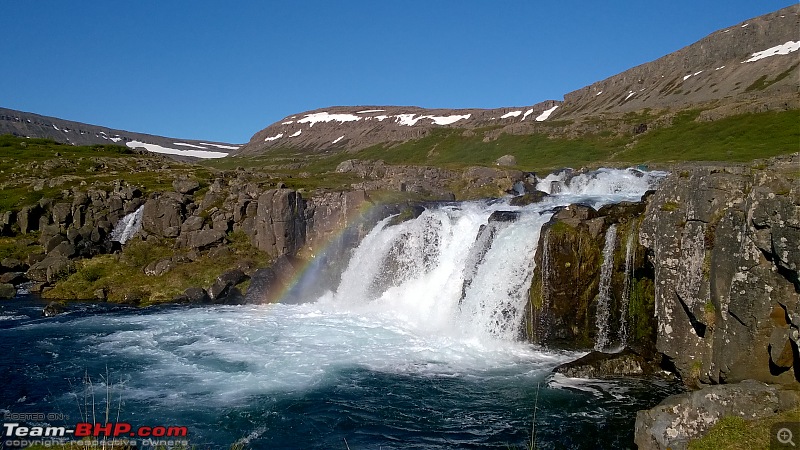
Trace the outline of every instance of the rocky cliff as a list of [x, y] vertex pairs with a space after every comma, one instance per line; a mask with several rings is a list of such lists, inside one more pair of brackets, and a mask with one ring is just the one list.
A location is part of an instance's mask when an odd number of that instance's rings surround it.
[[[384, 145], [390, 153], [392, 144], [424, 138], [437, 128], [457, 129], [468, 135], [478, 128], [485, 132], [485, 139], [495, 139], [502, 134], [518, 135], [541, 134], [564, 137], [576, 137], [586, 133], [618, 133], [639, 134], [651, 129], [670, 125], [677, 112], [689, 109], [703, 109], [698, 121], [709, 121], [736, 114], [800, 108], [796, 83], [800, 70], [796, 52], [800, 47], [800, 6], [795, 5], [755, 18], [713, 33], [694, 44], [658, 59], [566, 94], [563, 100], [549, 100], [529, 106], [494, 109], [431, 109], [391, 106], [336, 106], [289, 115], [257, 133], [234, 155], [256, 155], [279, 149], [293, 149], [308, 152], [355, 152], [374, 145]], [[641, 123], [629, 124], [624, 115], [633, 113], [643, 115]]]
[[312, 152], [333, 151], [355, 151], [378, 144], [391, 144], [425, 137], [435, 128], [448, 127], [468, 130], [485, 127], [503, 127], [518, 123], [534, 123], [546, 120], [561, 102], [546, 101], [531, 106], [494, 109], [428, 109], [416, 107], [381, 106], [359, 106], [355, 107], [341, 106], [319, 109], [289, 116], [256, 133], [247, 144], [233, 154], [240, 155], [255, 155], [271, 149], [286, 148], [297, 148]]
[[658, 329], [657, 349], [670, 359], [684, 379], [691, 383], [729, 383], [751, 378], [771, 383], [795, 383], [800, 381], [800, 360], [798, 356], [800, 309], [800, 286], [798, 279], [800, 248], [800, 185], [799, 176], [800, 156], [795, 155], [752, 166], [697, 166], [676, 170], [666, 182], [669, 189], [660, 189], [650, 202], [640, 233], [641, 242], [652, 254], [655, 271], [655, 300]]
[[577, 118], [650, 109], [710, 108], [705, 114], [706, 120], [736, 113], [798, 107], [796, 80], [799, 72], [800, 62], [794, 53], [800, 44], [800, 6], [794, 5], [775, 12], [751, 19], [715, 32], [693, 44], [656, 60], [633, 68], [565, 95], [563, 105], [555, 116], [559, 118], [572, 117]]

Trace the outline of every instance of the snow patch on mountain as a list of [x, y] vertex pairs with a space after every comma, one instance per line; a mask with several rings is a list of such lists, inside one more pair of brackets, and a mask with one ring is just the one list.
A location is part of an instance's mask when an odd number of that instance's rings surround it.
[[312, 128], [315, 123], [323, 122], [325, 123], [335, 121], [342, 123], [361, 120], [361, 117], [351, 114], [331, 114], [327, 112], [320, 112], [306, 115], [304, 118], [297, 121], [299, 123], [309, 123]]
[[779, 55], [785, 55], [796, 51], [800, 49], [800, 41], [790, 41], [759, 52], [753, 53], [750, 58], [742, 62], [743, 63], [755, 62], [768, 57]]
[[149, 151], [155, 153], [175, 155], [208, 159], [225, 157], [228, 153], [203, 150], [188, 150], [165, 147], [160, 145], [143, 142], [135, 140], [133, 140], [125, 143], [129, 148], [144, 148]]
[[550, 116], [559, 106], [560, 105], [556, 105], [551, 108], [543, 112], [538, 116], [534, 119], [537, 121], [543, 121], [547, 120]]

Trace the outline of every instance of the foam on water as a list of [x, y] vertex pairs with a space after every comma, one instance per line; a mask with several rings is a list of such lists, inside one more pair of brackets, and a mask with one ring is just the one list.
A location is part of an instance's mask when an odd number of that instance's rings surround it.
[[[83, 333], [76, 343], [85, 355], [101, 355], [116, 366], [130, 364], [139, 367], [134, 373], [128, 373], [120, 386], [126, 398], [142, 402], [170, 404], [177, 398], [199, 405], [222, 405], [239, 403], [252, 396], [272, 393], [301, 391], [320, 387], [331, 381], [340, 369], [357, 367], [379, 372], [414, 374], [418, 376], [455, 376], [509, 369], [521, 364], [529, 370], [544, 374], [554, 366], [576, 356], [569, 353], [543, 352], [519, 343], [463, 339], [423, 332], [406, 321], [397, 320], [391, 312], [378, 310], [341, 311], [326, 302], [300, 305], [227, 306], [206, 308], [180, 309], [145, 315], [91, 316], [71, 321], [71, 329]], [[27, 325], [29, 333], [35, 328], [61, 326], [53, 321]]]
[[[64, 376], [91, 374], [102, 388], [102, 376], [108, 369], [115, 394], [124, 400], [125, 419], [134, 422], [157, 418], [191, 424], [203, 438], [229, 445], [231, 436], [282, 445], [295, 441], [294, 425], [311, 432], [308, 441], [323, 449], [341, 444], [341, 420], [352, 420], [365, 430], [360, 448], [388, 441], [402, 434], [417, 446], [439, 448], [478, 444], [497, 436], [512, 436], [529, 426], [529, 415], [515, 407], [518, 424], [504, 427], [502, 423], [525, 394], [556, 365], [576, 358], [578, 354], [543, 350], [516, 340], [534, 268], [534, 258], [542, 227], [552, 216], [555, 207], [578, 201], [595, 204], [638, 198], [658, 181], [657, 176], [627, 171], [601, 171], [574, 177], [544, 202], [523, 207], [510, 206], [506, 201], [483, 201], [431, 206], [418, 217], [395, 225], [392, 217], [380, 222], [354, 251], [337, 289], [301, 305], [286, 304], [80, 311], [42, 320], [39, 306], [27, 320], [0, 320], [0, 338], [27, 351], [25, 372], [40, 374], [54, 393], [29, 400], [32, 411], [50, 403], [74, 407], [82, 384], [65, 385]], [[8, 388], [8, 397], [37, 392], [35, 379], [22, 377]], [[516, 220], [489, 222], [494, 211], [512, 211]], [[211, 424], [227, 423], [232, 413], [238, 423], [223, 435]], [[548, 408], [549, 420], [559, 421], [559, 407]], [[2, 316], [13, 317], [20, 311], [2, 310]], [[4, 364], [15, 364], [9, 354]], [[432, 404], [430, 414], [420, 409]], [[419, 421], [434, 421], [430, 428]]]

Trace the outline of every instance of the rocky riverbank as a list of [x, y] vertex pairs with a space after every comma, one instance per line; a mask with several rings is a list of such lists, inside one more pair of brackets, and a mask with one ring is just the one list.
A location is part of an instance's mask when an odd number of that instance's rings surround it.
[[[580, 203], [559, 209], [541, 233], [521, 338], [551, 348], [596, 350], [592, 355], [558, 370], [570, 377], [641, 376], [670, 371], [692, 389], [754, 380], [771, 385], [797, 386], [799, 378], [798, 340], [800, 317], [798, 272], [800, 249], [800, 189], [798, 181], [799, 154], [748, 164], [675, 166], [659, 188], [637, 202], [626, 202], [597, 209]], [[77, 186], [0, 216], [4, 256], [0, 264], [0, 294], [9, 298], [21, 284], [45, 297], [106, 300], [136, 304], [164, 302], [225, 303], [291, 301], [319, 292], [288, 292], [299, 270], [310, 264], [321, 266], [318, 291], [341, 276], [341, 262], [378, 220], [396, 213], [398, 220], [417, 216], [424, 205], [412, 202], [381, 202], [374, 194], [379, 187], [404, 195], [421, 194], [452, 200], [455, 186], [474, 193], [486, 190], [518, 194], [511, 204], [539, 201], [555, 189], [567, 188], [576, 173], [561, 173], [557, 182], [502, 168], [453, 171], [350, 160], [340, 164], [336, 171], [358, 177], [351, 190], [303, 192], [243, 170], [221, 172], [206, 180], [183, 176], [173, 181], [171, 190], [152, 191], [120, 180], [107, 189]], [[640, 415], [642, 442], [661, 442], [654, 412]], [[141, 228], [122, 244], [113, 230], [136, 214]], [[704, 432], [727, 413], [720, 413], [703, 426], [686, 431], [687, 439]], [[515, 214], [500, 212], [490, 220], [515, 220]], [[697, 408], [688, 397], [676, 401], [687, 408]], [[745, 383], [736, 389], [750, 390], [754, 385]]]

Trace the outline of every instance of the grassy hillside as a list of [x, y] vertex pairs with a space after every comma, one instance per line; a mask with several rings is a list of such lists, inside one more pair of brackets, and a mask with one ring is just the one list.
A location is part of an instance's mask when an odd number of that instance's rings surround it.
[[[426, 137], [397, 144], [376, 145], [353, 153], [321, 154], [288, 148], [274, 150], [257, 157], [236, 157], [204, 162], [208, 166], [219, 168], [250, 167], [268, 168], [292, 177], [286, 184], [302, 185], [301, 179], [305, 176], [333, 171], [338, 163], [347, 159], [382, 160], [390, 164], [426, 165], [456, 168], [474, 165], [494, 165], [495, 159], [507, 154], [515, 156], [519, 170], [545, 171], [559, 168], [608, 165], [665, 164], [684, 161], [718, 161], [743, 162], [800, 151], [800, 110], [739, 115], [710, 122], [697, 121], [701, 110], [679, 112], [669, 124], [635, 136], [632, 131], [634, 124], [658, 119], [645, 111], [639, 114], [631, 114], [611, 126], [598, 118], [597, 123], [602, 132], [585, 134], [578, 138], [555, 137], [544, 133], [528, 135], [493, 135], [495, 127], [468, 131], [444, 127], [434, 130]], [[330, 174], [309, 183], [322, 186], [348, 181]], [[631, 130], [623, 133], [611, 132], [611, 128]]]
[[210, 173], [207, 169], [174, 161], [162, 156], [153, 154], [139, 154], [126, 147], [111, 145], [79, 146], [57, 143], [47, 139], [27, 139], [4, 134], [0, 138], [0, 212], [36, 203], [43, 197], [60, 198], [63, 191], [78, 186], [109, 188], [116, 180], [121, 179], [149, 190], [171, 189], [172, 180], [181, 175], [204, 178]]

